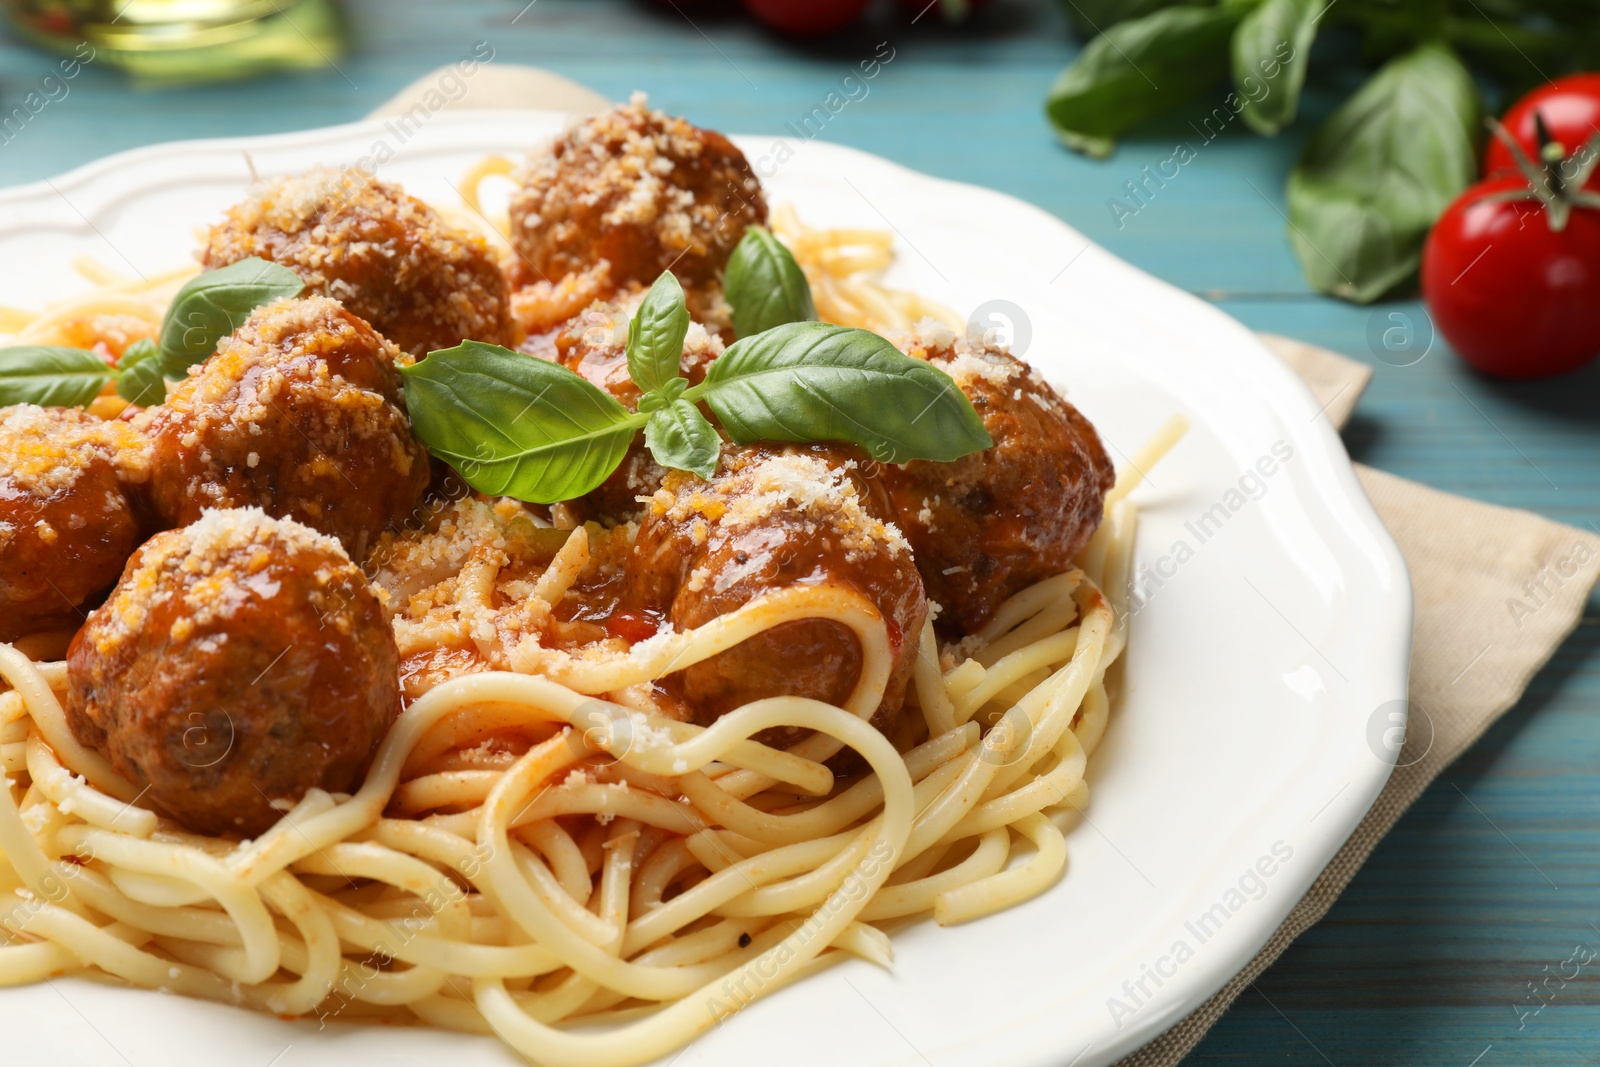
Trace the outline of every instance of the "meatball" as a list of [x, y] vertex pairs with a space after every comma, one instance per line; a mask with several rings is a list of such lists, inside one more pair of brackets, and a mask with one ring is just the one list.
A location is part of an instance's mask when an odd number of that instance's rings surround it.
[[140, 433], [125, 423], [103, 421], [80, 410], [21, 405], [0, 409], [0, 640], [10, 641], [31, 632], [80, 623], [84, 604], [112, 585], [140, 539], [141, 523], [128, 494], [149, 477], [149, 445]]
[[267, 829], [310, 788], [353, 793], [399, 707], [396, 645], [378, 597], [337, 542], [293, 521], [275, 519], [255, 508], [209, 511], [193, 525], [156, 535], [133, 556], [109, 600], [92, 614], [69, 648], [67, 716], [75, 737], [106, 754], [118, 771], [142, 788], [155, 806], [197, 833], [255, 836]]
[[[863, 475], [850, 449], [830, 445], [788, 446], [726, 446], [717, 472], [710, 484], [684, 472], [670, 472], [641, 523], [629, 569], [636, 603], [682, 630], [705, 624], [768, 591], [798, 585], [831, 585], [860, 593], [880, 611], [888, 627], [893, 666], [875, 721], [884, 726], [901, 709], [928, 609], [908, 543], [888, 521], [888, 499]], [[749, 701], [777, 695], [799, 695], [839, 704], [848, 698], [859, 677], [863, 655], [852, 631], [829, 619], [784, 623], [668, 678], [669, 687], [690, 704], [702, 725]]]
[[521, 262], [513, 264], [514, 280], [533, 291], [519, 300], [538, 308], [523, 324], [536, 329], [541, 314], [567, 318], [591, 299], [637, 284], [648, 285], [665, 270], [672, 270], [681, 282], [696, 318], [727, 319], [719, 285], [727, 260], [749, 225], [764, 223], [768, 211], [759, 184], [742, 152], [724, 137], [649, 108], [643, 94], [636, 94], [630, 104], [580, 122], [548, 149], [531, 159], [510, 204], [513, 244]]
[[152, 497], [156, 511], [169, 527], [194, 522], [206, 508], [259, 506], [272, 516], [292, 518], [341, 540], [352, 557], [360, 559], [376, 535], [414, 509], [431, 479], [427, 454], [410, 430], [397, 364], [402, 355], [365, 323], [328, 298], [316, 297], [276, 302], [260, 309], [172, 391], [151, 419], [153, 458]]
[[[641, 393], [629, 375], [626, 354], [629, 323], [643, 296], [642, 290], [621, 301], [596, 302], [553, 335], [547, 356], [609, 393], [631, 410], [636, 410]], [[640, 500], [659, 489], [667, 472], [655, 462], [640, 439], [634, 442], [624, 460], [603, 484], [583, 498], [582, 511], [604, 523], [634, 518], [644, 510]], [[709, 364], [724, 351], [721, 339], [702, 324], [691, 321], [680, 362], [680, 371], [692, 385], [703, 382]]]
[[306, 280], [308, 293], [334, 298], [418, 360], [433, 350], [453, 347], [468, 339], [510, 346], [515, 343], [505, 275], [484, 238], [449, 226], [433, 210], [398, 187], [359, 169], [323, 170], [267, 182], [228, 212], [223, 222], [212, 229], [201, 261], [212, 270], [253, 256], [291, 268]]
[[999, 348], [956, 338], [947, 328], [926, 322], [901, 345], [908, 355], [928, 360], [948, 373], [971, 400], [995, 443], [992, 448], [946, 464], [923, 461], [883, 466], [880, 475], [915, 554], [930, 599], [942, 606], [941, 625], [967, 634], [981, 627], [1003, 600], [1033, 582], [1065, 570], [1095, 532], [1103, 515], [1104, 496], [1115, 480], [1112, 465], [1092, 424], [1023, 362]]

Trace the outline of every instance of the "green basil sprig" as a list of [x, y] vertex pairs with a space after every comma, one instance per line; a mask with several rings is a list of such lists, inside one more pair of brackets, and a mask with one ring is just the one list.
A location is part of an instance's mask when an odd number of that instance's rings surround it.
[[133, 404], [147, 407], [164, 402], [166, 394], [166, 381], [162, 374], [160, 354], [154, 342], [148, 339], [141, 339], [128, 347], [118, 361], [116, 388], [119, 396]]
[[1311, 48], [1321, 16], [1325, 13], [1327, 0], [1267, 0], [1244, 16], [1230, 42], [1234, 83], [1242, 100], [1241, 116], [1251, 128], [1266, 136], [1274, 136], [1294, 120], [1309, 63]]
[[817, 315], [807, 279], [790, 251], [765, 227], [750, 226], [730, 257], [725, 274], [725, 294], [731, 309], [735, 335], [740, 338], [749, 337], [780, 325], [816, 319]]
[[1308, 144], [1289, 179], [1287, 193], [1290, 239], [1306, 277], [1320, 290], [1361, 304], [1374, 301], [1417, 272], [1428, 229], [1447, 205], [1476, 179], [1479, 98], [1470, 74], [1450, 47], [1431, 43], [1390, 61], [1327, 120]]
[[690, 321], [682, 288], [670, 271], [664, 271], [651, 287], [631, 321], [626, 354], [630, 377], [642, 391], [638, 411], [647, 417], [644, 443], [658, 463], [665, 467], [688, 470], [706, 479], [714, 473], [721, 442], [715, 430], [693, 404], [681, 399], [690, 383], [680, 374], [682, 352]]
[[651, 393], [679, 376], [682, 351], [690, 320], [682, 288], [671, 271], [665, 271], [653, 284], [630, 322], [626, 353], [630, 377], [643, 393]]
[[454, 348], [430, 353], [427, 358], [401, 371], [413, 431], [430, 452], [455, 468], [470, 485], [484, 493], [549, 504], [579, 496], [595, 488], [620, 464], [637, 432], [651, 418], [648, 413], [632, 414], [617, 399], [559, 364], [478, 341], [467, 341]]
[[15, 346], [0, 349], [0, 407], [25, 403], [47, 406], [87, 406], [108, 382], [115, 380], [118, 394], [131, 403], [149, 406], [165, 401], [167, 380], [181, 378], [190, 366], [211, 356], [220, 340], [238, 328], [256, 308], [270, 301], [300, 295], [305, 282], [293, 271], [256, 257], [193, 278], [180, 289], [165, 314], [158, 344], [145, 339], [131, 344], [113, 368], [99, 355], [88, 350], [54, 346]]
[[680, 288], [667, 274], [654, 285], [629, 327], [628, 369], [642, 392], [637, 413], [562, 365], [472, 340], [402, 369], [408, 410], [418, 439], [479, 491], [543, 504], [573, 499], [593, 490], [619, 466], [642, 428], [646, 446], [658, 463], [709, 478], [715, 471], [723, 437], [698, 408], [704, 403], [734, 442], [838, 440], [859, 444], [877, 461], [901, 463], [917, 459], [947, 461], [993, 446], [972, 404], [944, 371], [898, 352], [888, 341], [866, 331], [807, 321], [786, 323], [735, 342], [711, 366], [704, 382], [692, 387], [675, 369], [681, 365]]
[[690, 471], [708, 480], [715, 472], [722, 441], [715, 428], [691, 401], [680, 398], [652, 413], [645, 429], [645, 444], [657, 462], [666, 467]]
[[0, 349], [0, 406], [28, 403], [46, 406], [84, 406], [91, 402], [116, 372], [96, 353], [76, 348], [55, 346], [17, 346]]
[[203, 361], [213, 353], [219, 340], [237, 330], [256, 308], [272, 301], [301, 295], [306, 283], [292, 270], [254, 256], [213, 271], [203, 273], [182, 286], [164, 317], [159, 343], [162, 372], [170, 379], [180, 379], [190, 366]]
[[1171, 7], [1115, 24], [1087, 45], [1074, 63], [1063, 71], [1049, 91], [1045, 110], [1059, 138], [1071, 148], [1102, 159], [1113, 152], [1116, 137], [1135, 125], [1196, 97], [1229, 75], [1228, 42], [1242, 14], [1231, 6], [1209, 7]]
[[687, 400], [704, 400], [736, 442], [845, 440], [863, 447], [875, 461], [901, 464], [916, 459], [948, 462], [994, 444], [972, 404], [947, 374], [929, 363], [906, 356], [885, 339], [868, 331], [817, 322], [796, 322], [736, 342], [710, 365], [705, 382], [684, 394]]

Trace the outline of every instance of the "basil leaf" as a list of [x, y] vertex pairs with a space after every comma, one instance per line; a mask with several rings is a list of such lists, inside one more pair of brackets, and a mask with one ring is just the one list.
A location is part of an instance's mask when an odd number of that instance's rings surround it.
[[63, 407], [82, 407], [91, 402], [115, 373], [102, 357], [91, 351], [61, 346], [14, 346], [0, 349], [0, 407], [22, 404]]
[[1045, 110], [1060, 139], [1070, 147], [1096, 157], [1109, 156], [1119, 134], [1141, 122], [1189, 100], [1226, 78], [1229, 71], [1227, 43], [1242, 14], [1232, 7], [1172, 7], [1106, 28], [1104, 33], [1090, 42], [1050, 88]]
[[638, 404], [637, 410], [646, 413], [654, 412], [671, 406], [688, 388], [688, 380], [680, 376], [669, 380], [656, 388], [641, 395]]
[[732, 322], [737, 337], [748, 337], [779, 325], [816, 319], [817, 315], [806, 277], [790, 252], [767, 228], [750, 225], [731, 255], [725, 273], [725, 294], [732, 311]]
[[180, 289], [164, 318], [159, 344], [163, 373], [174, 380], [183, 377], [188, 367], [203, 361], [214, 353], [218, 341], [239, 328], [256, 308], [274, 300], [297, 296], [304, 290], [305, 283], [295, 272], [276, 264], [254, 257], [197, 276]]
[[1258, 132], [1271, 137], [1294, 120], [1307, 69], [1311, 47], [1317, 31], [1317, 21], [1325, 10], [1326, 0], [1267, 0], [1246, 15], [1233, 35], [1231, 52], [1234, 84], [1242, 101], [1242, 119]]
[[118, 371], [122, 372], [133, 366], [159, 354], [155, 342], [147, 337], [136, 341], [127, 346], [122, 355], [116, 362]]
[[689, 471], [708, 480], [715, 472], [722, 442], [714, 427], [691, 402], [680, 399], [652, 414], [645, 428], [644, 442], [658, 464], [665, 467]]
[[670, 271], [665, 271], [655, 281], [630, 322], [626, 354], [630, 377], [642, 392], [650, 393], [680, 375], [683, 347], [690, 321], [682, 288]]
[[1447, 205], [1477, 177], [1476, 137], [1481, 102], [1471, 76], [1452, 50], [1442, 44], [1428, 43], [1387, 63], [1321, 126], [1312, 138], [1290, 176], [1287, 191], [1291, 243], [1308, 278], [1318, 290], [1363, 304], [1377, 299], [1416, 273], [1428, 229]]
[[407, 405], [415, 434], [429, 451], [451, 464], [473, 488], [491, 495], [506, 495], [530, 502], [549, 503], [572, 499], [593, 490], [619, 465], [647, 415], [634, 415], [607, 393], [561, 365], [478, 341], [467, 341], [455, 348], [433, 352], [425, 359], [402, 370]]
[[135, 405], [148, 407], [164, 402], [167, 392], [166, 381], [162, 375], [159, 354], [154, 342], [144, 338], [129, 346], [118, 361], [116, 390], [119, 396]]
[[735, 442], [843, 440], [861, 445], [878, 461], [901, 463], [916, 459], [949, 461], [993, 445], [973, 405], [947, 374], [930, 364], [904, 355], [885, 339], [867, 331], [814, 322], [782, 325], [752, 337], [738, 340], [710, 365], [705, 382], [685, 392], [685, 400], [704, 400]]

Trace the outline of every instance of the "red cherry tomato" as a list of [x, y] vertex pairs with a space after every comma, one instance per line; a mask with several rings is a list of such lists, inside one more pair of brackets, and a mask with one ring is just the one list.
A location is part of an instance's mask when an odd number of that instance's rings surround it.
[[[1542, 119], [1551, 137], [1562, 145], [1566, 156], [1575, 153], [1600, 131], [1600, 73], [1585, 73], [1560, 78], [1524, 96], [1505, 115], [1502, 124], [1533, 161], [1539, 162], [1540, 147], [1534, 117], [1536, 112]], [[1490, 176], [1517, 171], [1516, 163], [1509, 149], [1497, 138], [1490, 138], [1485, 160], [1485, 173]], [[1586, 186], [1593, 189], [1600, 185], [1600, 169]]]
[[1492, 199], [1496, 195], [1529, 188], [1522, 177], [1499, 177], [1477, 183], [1446, 209], [1427, 238], [1422, 265], [1422, 290], [1436, 327], [1465, 361], [1487, 374], [1510, 378], [1536, 378], [1563, 373], [1579, 367], [1600, 352], [1600, 210], [1574, 205], [1562, 231], [1552, 231], [1549, 211], [1536, 199], [1511, 201]]
[[822, 35], [842, 29], [855, 22], [868, 5], [869, 0], [742, 0], [743, 5], [758, 19], [770, 27], [788, 35], [805, 37]]

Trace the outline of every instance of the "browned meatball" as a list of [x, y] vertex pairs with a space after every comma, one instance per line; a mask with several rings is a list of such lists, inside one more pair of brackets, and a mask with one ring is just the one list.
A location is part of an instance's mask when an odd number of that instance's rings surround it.
[[951, 463], [916, 462], [881, 467], [881, 476], [916, 557], [930, 599], [942, 606], [941, 624], [967, 634], [982, 626], [1002, 601], [1029, 584], [1065, 570], [1099, 527], [1105, 494], [1114, 482], [1114, 469], [1091, 423], [1025, 364], [1001, 349], [958, 339], [947, 329], [926, 324], [901, 344], [907, 354], [928, 360], [948, 372], [976, 407], [995, 446]]
[[337, 542], [292, 521], [271, 518], [258, 509], [209, 511], [191, 526], [156, 535], [133, 557], [108, 601], [92, 613], [69, 649], [67, 718], [77, 739], [104, 752], [119, 772], [144, 789], [154, 805], [198, 833], [255, 836], [268, 828], [310, 788], [352, 793], [399, 708], [396, 646], [379, 599]]
[[636, 94], [631, 103], [581, 122], [530, 161], [511, 203], [512, 240], [520, 262], [513, 264], [513, 280], [533, 290], [518, 299], [537, 308], [527, 314], [524, 325], [536, 329], [540, 317], [553, 322], [570, 316], [595, 296], [604, 296], [633, 284], [648, 285], [669, 268], [682, 282], [696, 317], [722, 321], [720, 280], [728, 258], [749, 225], [765, 222], [767, 211], [760, 186], [743, 153], [724, 137], [649, 108], [643, 94]]
[[223, 222], [212, 229], [203, 257], [204, 266], [213, 270], [253, 256], [273, 261], [302, 275], [310, 293], [336, 298], [406, 352], [419, 359], [432, 350], [450, 348], [469, 338], [509, 346], [515, 343], [504, 273], [484, 238], [450, 226], [421, 201], [359, 169], [313, 171], [305, 175], [268, 181], [228, 212]]
[[[881, 612], [887, 625], [894, 662], [876, 720], [882, 726], [901, 709], [928, 607], [908, 544], [889, 521], [886, 497], [862, 476], [850, 449], [830, 446], [726, 446], [717, 475], [708, 483], [683, 472], [670, 472], [641, 523], [629, 569], [637, 603], [683, 630], [703, 625], [768, 591], [798, 585], [832, 585], [860, 593]], [[777, 695], [799, 695], [839, 704], [848, 698], [859, 677], [863, 656], [853, 633], [837, 622], [812, 620], [784, 623], [668, 678], [703, 724], [749, 701]]]
[[[644, 294], [641, 290], [620, 301], [597, 302], [574, 318], [553, 335], [547, 355], [613, 396], [631, 410], [636, 410], [641, 393], [628, 374], [626, 350], [629, 323]], [[583, 511], [598, 520], [609, 522], [635, 517], [645, 509], [640, 499], [652, 495], [661, 485], [666, 471], [656, 464], [640, 439], [635, 441], [621, 464], [602, 485], [582, 499]], [[719, 335], [692, 321], [686, 336], [679, 369], [692, 385], [703, 381], [709, 364], [724, 351]]]
[[157, 512], [169, 527], [192, 523], [205, 508], [259, 506], [273, 516], [292, 518], [341, 540], [352, 557], [359, 559], [379, 532], [412, 512], [431, 478], [427, 454], [410, 430], [397, 364], [402, 355], [366, 323], [325, 297], [281, 301], [259, 309], [201, 365], [175, 387], [150, 421], [154, 461], [152, 495]]
[[0, 639], [9, 641], [34, 631], [80, 623], [83, 605], [114, 582], [139, 541], [140, 525], [127, 491], [149, 477], [149, 443], [127, 423], [107, 422], [79, 410], [22, 405], [0, 409]]

